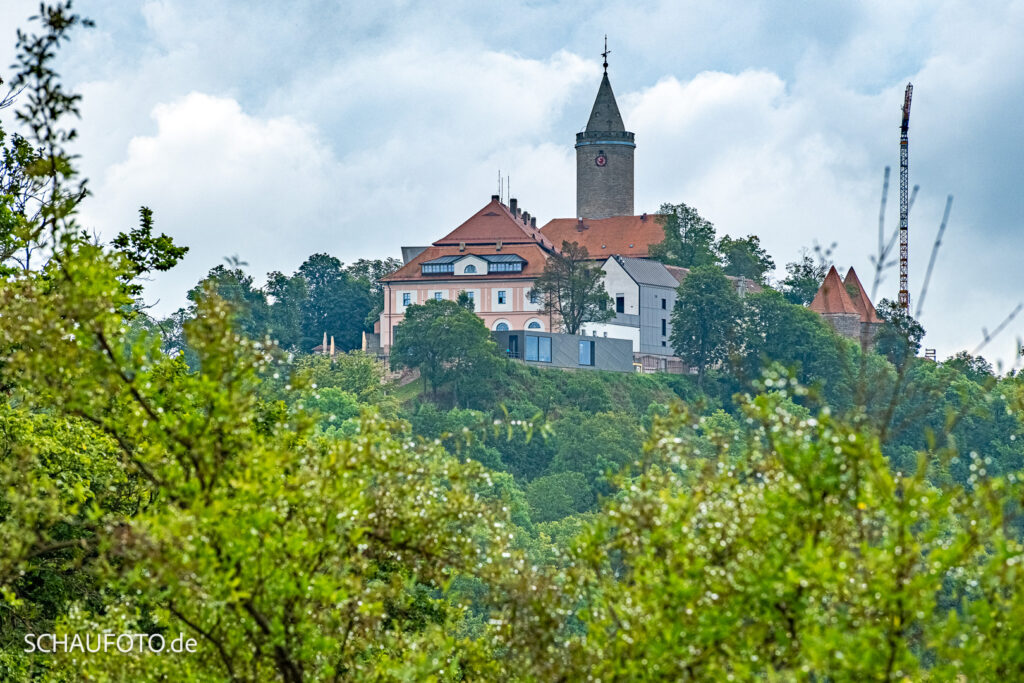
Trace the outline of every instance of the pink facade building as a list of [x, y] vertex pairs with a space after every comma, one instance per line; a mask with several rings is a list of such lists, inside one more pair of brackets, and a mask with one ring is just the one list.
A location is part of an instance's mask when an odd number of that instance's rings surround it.
[[383, 280], [385, 300], [379, 323], [380, 347], [386, 353], [393, 342], [395, 328], [402, 320], [407, 306], [423, 303], [431, 298], [454, 300], [464, 291], [473, 300], [474, 310], [492, 331], [527, 329], [552, 331], [552, 321], [542, 310], [540, 300], [529, 295], [535, 280], [543, 271], [548, 255], [554, 251], [554, 246], [536, 227], [536, 221], [518, 208], [513, 198], [506, 207], [495, 194], [488, 204], [453, 231], [408, 259], [402, 268]]

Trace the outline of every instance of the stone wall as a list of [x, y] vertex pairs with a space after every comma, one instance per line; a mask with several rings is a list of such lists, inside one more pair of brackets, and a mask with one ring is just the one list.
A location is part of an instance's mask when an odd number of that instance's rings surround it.
[[[593, 134], [580, 133], [577, 137], [577, 217], [597, 219], [623, 215], [634, 215], [634, 147], [632, 141], [603, 139], [605, 135], [595, 139], [579, 138]], [[607, 160], [604, 166], [599, 166], [596, 161], [600, 155]]]
[[851, 339], [861, 341], [861, 320], [859, 314], [834, 313], [826, 313], [821, 316], [835, 329], [838, 334]]

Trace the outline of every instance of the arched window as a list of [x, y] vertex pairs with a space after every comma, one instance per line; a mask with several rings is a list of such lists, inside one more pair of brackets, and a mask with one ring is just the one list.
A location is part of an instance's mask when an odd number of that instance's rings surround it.
[[495, 327], [496, 332], [497, 331], [508, 331], [509, 327], [507, 323], [503, 322], [499, 322]]
[[528, 329], [542, 329], [542, 326], [540, 322], [536, 321], [531, 321], [528, 325]]
[[477, 273], [477, 269], [475, 265], [471, 264], [467, 264], [464, 269], [464, 274], [473, 274]]

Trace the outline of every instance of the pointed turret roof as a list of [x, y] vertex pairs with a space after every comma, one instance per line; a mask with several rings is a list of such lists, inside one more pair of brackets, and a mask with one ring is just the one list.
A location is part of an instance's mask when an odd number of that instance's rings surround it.
[[625, 128], [610, 83], [607, 72], [605, 71], [586, 128], [586, 132], [624, 132]]
[[[861, 316], [862, 322], [873, 323], [880, 323], [882, 322], [877, 313], [857, 275], [852, 266], [844, 279], [844, 284], [851, 299]], [[855, 288], [854, 292], [849, 291]]]
[[860, 316], [860, 312], [847, 293], [844, 285], [834, 266], [832, 266], [808, 308], [820, 314], [852, 314]]

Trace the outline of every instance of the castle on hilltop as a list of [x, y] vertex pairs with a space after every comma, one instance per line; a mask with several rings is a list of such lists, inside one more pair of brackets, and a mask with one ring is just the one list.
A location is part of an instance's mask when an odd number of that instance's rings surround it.
[[[497, 194], [467, 220], [428, 246], [402, 246], [403, 267], [382, 280], [385, 303], [373, 334], [364, 338], [364, 349], [386, 356], [407, 308], [431, 299], [455, 300], [463, 292], [473, 303], [475, 312], [502, 343], [508, 355], [538, 366], [681, 372], [687, 370], [670, 348], [671, 320], [678, 285], [689, 271], [650, 260], [650, 248], [664, 239], [663, 223], [647, 213], [634, 214], [634, 133], [626, 130], [609, 79], [606, 51], [602, 78], [585, 130], [576, 134], [576, 217], [552, 219], [538, 229], [537, 218], [521, 208], [513, 197], [505, 204]], [[546, 314], [532, 289], [549, 256], [558, 252], [564, 242], [574, 242], [586, 248], [590, 258], [601, 263], [606, 290], [614, 303], [615, 318], [599, 324], [585, 324], [574, 341], [559, 333], [559, 321]], [[878, 319], [852, 268], [846, 279], [859, 287], [857, 295], [849, 295], [833, 269], [811, 307], [826, 317], [841, 334], [862, 338]], [[760, 285], [747, 278], [730, 277], [740, 295], [760, 289]], [[622, 364], [622, 344], [612, 340], [626, 340], [632, 345], [632, 363]], [[558, 350], [578, 347], [578, 355]]]

